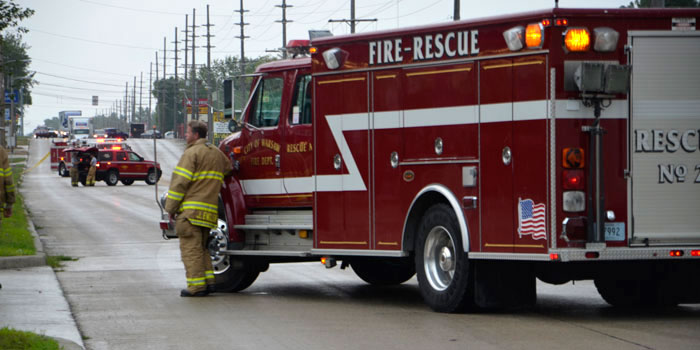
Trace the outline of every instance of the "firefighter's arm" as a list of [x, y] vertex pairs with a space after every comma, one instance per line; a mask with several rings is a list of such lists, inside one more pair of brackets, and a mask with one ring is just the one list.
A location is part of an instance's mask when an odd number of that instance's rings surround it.
[[195, 168], [194, 164], [194, 160], [191, 154], [185, 154], [180, 160], [173, 172], [171, 180], [171, 184], [166, 198], [165, 209], [170, 215], [175, 215], [177, 212], [184, 197], [191, 185]]
[[[4, 187], [6, 208], [9, 208], [10, 215], [12, 206], [15, 201], [15, 187], [13, 181], [13, 176], [12, 169], [10, 166], [8, 157], [4, 155], [2, 162], [0, 165], [0, 176], [3, 176]], [[6, 211], [6, 216], [9, 216], [7, 209]]]

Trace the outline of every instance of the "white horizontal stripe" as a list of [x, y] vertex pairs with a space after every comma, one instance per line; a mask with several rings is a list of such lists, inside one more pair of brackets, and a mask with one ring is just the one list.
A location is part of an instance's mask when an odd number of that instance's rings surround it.
[[[585, 107], [579, 100], [575, 100], [579, 103], [579, 110], [567, 110], [567, 105], [571, 100], [556, 100], [555, 109], [555, 118], [560, 119], [594, 119], [594, 107]], [[601, 115], [601, 119], [627, 119], [629, 114], [628, 111], [628, 104], [626, 100], [611, 100], [611, 105], [602, 110]]]
[[[496, 104], [484, 104], [480, 106], [480, 120], [482, 123], [497, 122], [508, 122], [512, 121], [513, 113], [513, 103], [500, 103]], [[545, 117], [545, 113], [541, 117], [543, 120]]]
[[374, 129], [378, 130], [381, 129], [390, 129], [401, 128], [403, 124], [402, 111], [392, 111], [388, 112], [374, 112]]
[[477, 123], [477, 107], [474, 105], [470, 106], [461, 106], [436, 108], [404, 110], [404, 127], [408, 128], [413, 127], [442, 126], [452, 125], [471, 124]]
[[313, 177], [309, 176], [310, 177], [296, 177], [284, 178], [284, 185], [286, 192], [291, 194], [300, 193], [309, 193], [313, 192], [314, 184]]
[[283, 182], [281, 178], [276, 178], [274, 179], [266, 179], [244, 180], [241, 181], [241, 185], [245, 194], [248, 195], [256, 195], [279, 194], [284, 194], [286, 193]]
[[513, 121], [537, 120], [544, 119], [547, 115], [549, 105], [548, 101], [542, 100], [537, 101], [519, 102], [513, 103]]

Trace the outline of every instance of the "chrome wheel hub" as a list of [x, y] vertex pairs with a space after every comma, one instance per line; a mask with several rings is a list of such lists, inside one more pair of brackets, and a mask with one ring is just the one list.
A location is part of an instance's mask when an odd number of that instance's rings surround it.
[[426, 239], [424, 250], [424, 269], [426, 277], [432, 288], [438, 291], [443, 291], [447, 289], [452, 282], [454, 275], [456, 263], [456, 257], [454, 243], [447, 229], [441, 226], [435, 226], [429, 233]]
[[230, 262], [229, 255], [223, 254], [220, 252], [228, 248], [228, 231], [226, 223], [222, 220], [218, 220], [218, 224], [217, 228], [210, 231], [209, 239], [207, 245], [212, 262], [214, 273], [219, 274], [227, 271], [230, 267]]

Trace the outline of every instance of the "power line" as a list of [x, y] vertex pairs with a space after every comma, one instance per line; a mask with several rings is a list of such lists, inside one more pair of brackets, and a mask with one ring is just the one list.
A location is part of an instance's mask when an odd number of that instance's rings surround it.
[[68, 65], [41, 59], [33, 58], [31, 59], [34, 61], [38, 61], [56, 65], [67, 67], [75, 69], [88, 71], [106, 74], [110, 74], [114, 75], [125, 76], [131, 77], [131, 75], [119, 73], [110, 72], [104, 71], [85, 68]]
[[101, 85], [121, 87], [121, 85], [112, 84], [97, 82], [83, 80], [70, 78], [51, 74], [37, 71], [37, 73], [42, 74], [44, 75], [58, 78], [63, 79], [75, 81], [86, 83]]
[[68, 86], [57, 84], [46, 83], [38, 82], [37, 86], [34, 87], [34, 89], [39, 88], [43, 86], [47, 86], [64, 88], [76, 90], [91, 91], [95, 92], [116, 93], [121, 93], [121, 91], [96, 89], [82, 88]]
[[70, 36], [53, 33], [35, 29], [27, 28], [31, 31], [41, 33], [47, 35], [59, 37], [74, 40], [92, 43], [97, 44], [117, 47], [137, 49], [146, 50], [154, 50], [153, 48], [147, 47], [136, 46], [112, 43], [87, 39]]
[[[150, 13], [168, 15], [175, 15], [180, 16], [183, 14], [181, 13], [170, 12], [153, 10], [139, 8], [135, 8], [102, 3], [94, 1], [86, 0], [79, 0], [79, 1], [99, 6], [114, 8], [131, 11], [142, 13]], [[228, 15], [213, 15], [211, 16], [223, 17]], [[205, 15], [199, 15], [203, 17]]]

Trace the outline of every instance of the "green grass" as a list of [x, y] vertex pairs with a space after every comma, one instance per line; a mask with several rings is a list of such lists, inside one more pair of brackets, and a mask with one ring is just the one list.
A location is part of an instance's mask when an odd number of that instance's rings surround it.
[[25, 146], [29, 144], [29, 137], [25, 136], [18, 136], [16, 141], [18, 146]]
[[63, 267], [62, 262], [67, 261], [76, 261], [79, 259], [66, 256], [61, 255], [57, 256], [47, 256], [47, 265], [51, 266], [52, 268], [57, 269]]
[[28, 228], [28, 221], [23, 208], [24, 206], [23, 199], [19, 192], [19, 179], [25, 165], [16, 164], [12, 166], [13, 174], [13, 178], [15, 185], [16, 202], [13, 207], [13, 215], [9, 218], [3, 218], [0, 222], [0, 256], [10, 256], [33, 255], [36, 253], [34, 245], [34, 241]]
[[34, 350], [59, 350], [64, 348], [58, 345], [57, 341], [48, 337], [30, 332], [19, 331], [5, 327], [0, 330], [0, 349], [11, 349]]
[[25, 163], [25, 162], [27, 158], [25, 157], [12, 157], [14, 158], [10, 158], [10, 164], [12, 165], [16, 165], [19, 163]]

